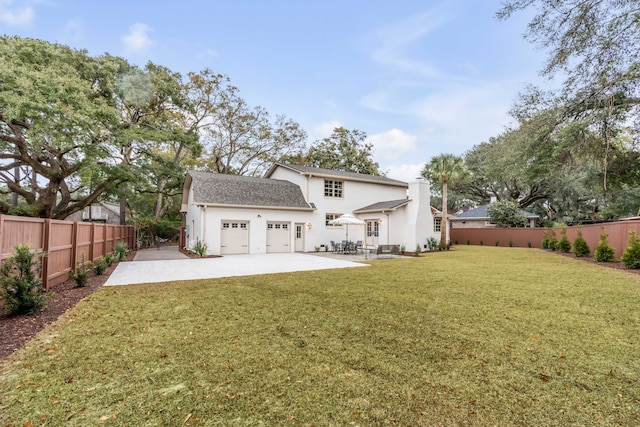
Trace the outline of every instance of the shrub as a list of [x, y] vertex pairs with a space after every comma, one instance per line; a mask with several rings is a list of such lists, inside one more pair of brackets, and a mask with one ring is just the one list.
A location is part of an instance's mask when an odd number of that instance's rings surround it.
[[582, 257], [589, 256], [591, 251], [586, 241], [582, 235], [581, 229], [578, 229], [577, 236], [573, 244], [574, 253], [576, 257]]
[[4, 260], [0, 269], [0, 295], [5, 301], [5, 309], [10, 315], [29, 314], [35, 314], [44, 308], [46, 304], [47, 295], [44, 290], [38, 272], [40, 265], [39, 258], [45, 256], [44, 252], [36, 251], [31, 251], [29, 245], [16, 245], [12, 256]]
[[117, 242], [115, 246], [115, 255], [118, 262], [122, 261], [126, 257], [127, 251], [127, 247], [125, 243], [123, 242]]
[[509, 240], [508, 245], [509, 247], [513, 247], [513, 241]]
[[567, 236], [567, 232], [566, 228], [563, 227], [561, 233], [561, 238], [559, 242], [557, 244], [559, 250], [564, 253], [569, 253], [571, 250], [571, 243], [568, 239]]
[[480, 246], [483, 246], [483, 240], [480, 240]]
[[81, 257], [81, 261], [77, 263], [75, 269], [70, 273], [70, 277], [75, 281], [78, 287], [84, 287], [88, 281], [90, 266], [91, 262], [85, 262], [84, 252]]
[[528, 248], [531, 248], [532, 247], [532, 243], [530, 242], [527, 243]]
[[431, 237], [427, 240], [427, 244], [429, 251], [431, 251], [435, 250], [438, 246], [438, 241], [436, 238], [432, 237]]
[[414, 253], [417, 257], [421, 252], [421, 248], [419, 244], [416, 247], [415, 251], [414, 249]]
[[550, 249], [550, 241], [548, 231], [545, 230], [543, 234], [542, 244], [542, 248], [545, 249]]
[[615, 262], [614, 249], [609, 245], [608, 240], [608, 236], [603, 226], [600, 236], [600, 241], [594, 252], [594, 260], [597, 262]]
[[108, 267], [112, 265], [114, 261], [115, 258], [113, 253], [109, 253], [105, 255], [104, 259], [107, 266]]
[[548, 242], [549, 247], [552, 251], [556, 251], [558, 248], [558, 242], [555, 230], [551, 229], [549, 236], [549, 244]]
[[405, 244], [402, 244], [400, 247], [400, 253], [403, 254], [406, 252], [406, 248]]
[[499, 240], [496, 240], [495, 242], [495, 246], [499, 246]]
[[106, 270], [107, 266], [107, 262], [105, 257], [101, 257], [94, 265], [94, 270], [96, 275], [103, 275]]
[[636, 269], [640, 268], [640, 239], [635, 231], [636, 230], [631, 230], [625, 251], [621, 257], [621, 261], [626, 268], [632, 269]]
[[207, 247], [206, 243], [202, 242], [198, 239], [195, 244], [193, 248], [193, 250], [198, 256], [202, 257], [206, 256], [207, 251]]

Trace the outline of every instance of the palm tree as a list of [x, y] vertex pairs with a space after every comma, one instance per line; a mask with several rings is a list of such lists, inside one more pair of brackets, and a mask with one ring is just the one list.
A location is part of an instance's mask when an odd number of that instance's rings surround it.
[[433, 182], [438, 182], [442, 184], [442, 209], [441, 236], [440, 243], [448, 243], [447, 238], [448, 234], [447, 205], [447, 199], [448, 185], [464, 179], [468, 176], [468, 171], [462, 158], [452, 154], [442, 154], [432, 158], [430, 162], [426, 164], [422, 172], [423, 176]]

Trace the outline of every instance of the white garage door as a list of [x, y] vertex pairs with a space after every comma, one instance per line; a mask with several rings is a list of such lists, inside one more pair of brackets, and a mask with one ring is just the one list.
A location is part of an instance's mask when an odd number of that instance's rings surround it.
[[249, 254], [249, 223], [246, 221], [229, 221], [223, 220], [221, 224], [221, 255], [240, 254]]
[[267, 222], [267, 240], [266, 253], [283, 253], [290, 252], [289, 248], [290, 242], [290, 228], [289, 223], [281, 222]]

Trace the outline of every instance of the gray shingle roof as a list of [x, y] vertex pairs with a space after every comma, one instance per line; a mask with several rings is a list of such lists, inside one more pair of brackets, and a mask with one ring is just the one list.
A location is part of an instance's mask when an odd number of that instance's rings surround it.
[[306, 201], [299, 186], [288, 181], [280, 180], [232, 175], [195, 171], [189, 171], [192, 183], [195, 204], [208, 204], [238, 206], [249, 206], [312, 209]]
[[396, 200], [379, 202], [358, 209], [354, 211], [354, 213], [373, 212], [377, 212], [396, 209], [397, 208], [407, 204], [410, 202], [410, 199], [405, 198], [405, 199]]
[[[460, 214], [456, 215], [454, 219], [488, 219], [489, 215], [487, 211], [489, 204], [486, 204], [469, 210]], [[535, 214], [522, 210], [519, 211], [529, 219], [540, 217]]]
[[277, 167], [284, 167], [298, 172], [305, 175], [310, 175], [335, 178], [358, 181], [363, 181], [389, 185], [408, 187], [408, 184], [405, 182], [381, 176], [356, 173], [322, 168], [281, 163], [275, 163], [264, 176], [268, 178]]

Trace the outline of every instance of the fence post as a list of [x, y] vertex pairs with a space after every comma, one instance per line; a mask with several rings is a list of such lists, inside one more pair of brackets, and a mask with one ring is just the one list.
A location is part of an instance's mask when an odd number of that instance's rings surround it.
[[51, 219], [44, 219], [44, 231], [43, 236], [42, 249], [45, 254], [41, 261], [42, 263], [42, 284], [45, 290], [48, 290], [49, 278], [49, 257], [50, 237]]

